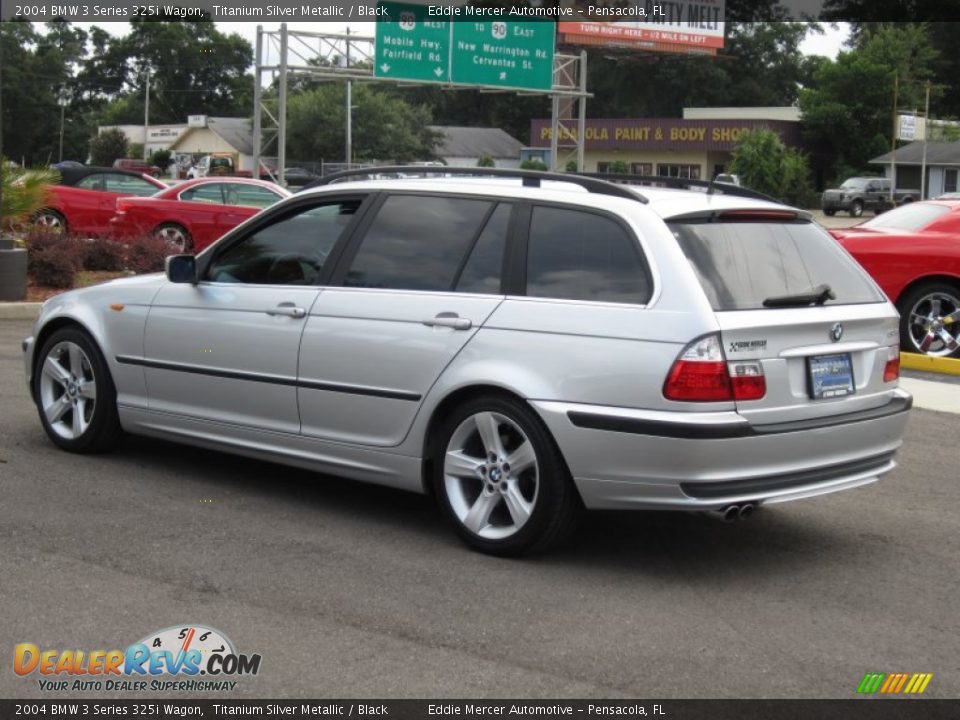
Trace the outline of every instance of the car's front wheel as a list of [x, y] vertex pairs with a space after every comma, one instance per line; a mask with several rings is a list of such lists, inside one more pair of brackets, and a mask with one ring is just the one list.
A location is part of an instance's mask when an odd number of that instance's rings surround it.
[[861, 200], [854, 200], [851, 206], [849, 213], [851, 217], [860, 217], [863, 215], [864, 205]]
[[960, 291], [954, 286], [944, 283], [928, 282], [915, 287], [901, 297], [897, 305], [901, 315], [900, 322], [901, 348], [905, 351], [941, 357], [960, 357]]
[[34, 372], [34, 395], [43, 427], [52, 441], [62, 449], [80, 453], [100, 452], [111, 448], [122, 434], [117, 414], [115, 388], [104, 358], [92, 339], [81, 329], [70, 327], [55, 331], [43, 344], [38, 354]]
[[492, 397], [472, 399], [460, 407], [440, 426], [434, 459], [434, 487], [440, 503], [459, 536], [474, 549], [497, 555], [516, 555], [553, 546], [570, 532], [582, 506], [562, 457], [541, 421], [529, 407], [508, 397]]

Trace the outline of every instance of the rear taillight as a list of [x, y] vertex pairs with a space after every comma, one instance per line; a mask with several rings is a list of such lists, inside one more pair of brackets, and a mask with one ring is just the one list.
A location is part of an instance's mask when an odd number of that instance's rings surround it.
[[900, 357], [899, 346], [893, 346], [888, 349], [887, 361], [884, 368], [883, 381], [889, 383], [897, 381], [900, 375]]
[[116, 201], [115, 213], [119, 215], [125, 214], [128, 210], [129, 204], [125, 199], [119, 197]]
[[765, 380], [762, 365], [759, 361], [741, 361], [726, 363], [718, 335], [711, 335], [689, 344], [677, 359], [670, 371], [662, 392], [667, 399], [688, 402], [708, 402], [761, 399], [765, 394]]

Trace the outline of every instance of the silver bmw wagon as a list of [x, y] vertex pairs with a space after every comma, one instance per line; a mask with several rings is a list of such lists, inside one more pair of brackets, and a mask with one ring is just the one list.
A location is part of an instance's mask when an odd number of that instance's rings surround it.
[[563, 537], [583, 509], [707, 510], [731, 519], [760, 506], [867, 485], [894, 467], [912, 398], [899, 388], [898, 313], [868, 276], [806, 212], [723, 189], [723, 193], [618, 185], [587, 177], [504, 171], [481, 178], [450, 173], [438, 177], [336, 181], [299, 193], [246, 221], [199, 255], [169, 257], [165, 274], [129, 278], [61, 295], [47, 301], [23, 349], [28, 385], [48, 437], [64, 451], [93, 452], [109, 449], [124, 432], [154, 436], [433, 495], [459, 536], [474, 549], [504, 555], [545, 548]]

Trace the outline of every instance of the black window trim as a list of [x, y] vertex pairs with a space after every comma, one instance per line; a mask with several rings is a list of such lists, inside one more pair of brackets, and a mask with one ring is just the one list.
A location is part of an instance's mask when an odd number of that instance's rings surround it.
[[[483, 231], [499, 204], [507, 204], [513, 206], [508, 226], [501, 273], [500, 295], [506, 295], [508, 274], [510, 270], [511, 247], [517, 232], [518, 218], [518, 210], [524, 203], [514, 199], [497, 195], [451, 192], [439, 192], [420, 190], [391, 189], [379, 193], [376, 203], [371, 205], [365, 214], [363, 223], [357, 226], [353, 232], [349, 242], [339, 256], [338, 265], [334, 270], [327, 285], [331, 287], [347, 287], [354, 290], [384, 290], [384, 288], [353, 288], [345, 284], [347, 274], [369, 229], [384, 203], [391, 197], [405, 196], [475, 200], [490, 202], [492, 207], [488, 210], [458, 268], [457, 281]], [[442, 290], [415, 290], [391, 288], [387, 289], [398, 292], [435, 293], [457, 293], [454, 282], [454, 289]]]
[[[344, 252], [358, 230], [368, 218], [372, 207], [378, 204], [380, 193], [376, 191], [353, 191], [308, 196], [278, 207], [272, 207], [255, 216], [256, 221], [240, 230], [232, 230], [197, 256], [197, 276], [201, 283], [219, 284], [207, 277], [210, 265], [225, 252], [258, 232], [265, 227], [285, 220], [312, 208], [344, 201], [359, 200], [360, 204], [353, 218], [332, 248], [316, 281], [309, 286], [325, 286], [329, 285]], [[256, 285], [262, 287], [263, 283], [229, 283], [233, 286]]]
[[[512, 260], [517, 267], [511, 278], [511, 289], [515, 291], [506, 294], [514, 296], [527, 297], [533, 300], [544, 301], [586, 303], [598, 305], [608, 305], [612, 304], [635, 307], [648, 307], [657, 294], [653, 273], [642, 242], [630, 226], [617, 214], [602, 209], [567, 203], [536, 200], [528, 203], [526, 221], [520, 229], [518, 242]], [[588, 300], [576, 298], [533, 296], [527, 294], [527, 266], [529, 258], [529, 245], [533, 211], [537, 207], [543, 207], [573, 211], [595, 215], [611, 220], [618, 224], [632, 242], [633, 247], [647, 282], [647, 295], [642, 302], [623, 302], [611, 300]]]

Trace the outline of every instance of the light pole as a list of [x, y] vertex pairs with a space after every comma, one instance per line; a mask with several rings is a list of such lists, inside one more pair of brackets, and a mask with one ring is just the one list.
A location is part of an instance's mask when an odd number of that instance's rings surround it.
[[150, 83], [150, 70], [149, 66], [146, 66], [145, 71], [145, 97], [144, 120], [143, 147], [143, 159], [145, 162], [148, 158], [148, 152], [147, 143], [148, 139], [149, 117]]
[[59, 145], [59, 149], [58, 162], [63, 162], [63, 156], [64, 133], [65, 117], [65, 109], [67, 102], [67, 97], [65, 89], [62, 88], [58, 96], [58, 103], [60, 107], [60, 122]]

